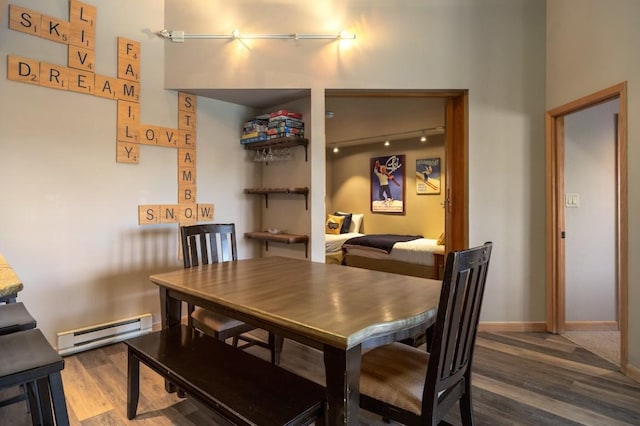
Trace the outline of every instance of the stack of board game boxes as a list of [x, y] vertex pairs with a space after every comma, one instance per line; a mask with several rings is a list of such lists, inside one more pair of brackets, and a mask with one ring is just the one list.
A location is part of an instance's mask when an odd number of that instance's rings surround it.
[[240, 140], [241, 144], [248, 144], [257, 142], [266, 141], [270, 139], [288, 137], [295, 137], [304, 138], [304, 123], [302, 120], [302, 114], [285, 110], [279, 110], [274, 112], [252, 118], [244, 123]]

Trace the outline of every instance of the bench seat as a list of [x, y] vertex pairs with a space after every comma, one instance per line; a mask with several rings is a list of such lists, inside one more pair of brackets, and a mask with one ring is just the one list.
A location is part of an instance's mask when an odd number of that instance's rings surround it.
[[323, 386], [302, 377], [183, 325], [179, 325], [124, 341], [128, 348], [128, 381], [127, 414], [130, 419], [135, 418], [139, 396], [139, 362], [147, 365], [182, 391], [236, 424], [265, 426], [272, 425], [306, 425], [323, 418], [326, 392]]
[[[39, 329], [34, 328], [0, 336], [0, 390], [20, 385], [28, 387], [29, 405], [33, 424], [68, 426], [69, 422], [61, 374], [64, 367], [64, 361], [52, 347]], [[4, 424], [3, 419], [0, 419], [0, 424]]]
[[36, 328], [37, 322], [28, 311], [22, 302], [2, 304], [0, 306], [0, 335], [10, 334], [16, 332]]

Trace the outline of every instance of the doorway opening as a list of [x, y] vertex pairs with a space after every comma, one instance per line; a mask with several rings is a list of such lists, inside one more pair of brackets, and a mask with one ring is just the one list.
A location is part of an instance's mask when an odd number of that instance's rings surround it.
[[547, 312], [547, 330], [553, 333], [563, 333], [566, 329], [566, 311], [567, 289], [566, 285], [565, 208], [565, 126], [565, 117], [570, 114], [587, 109], [607, 101], [618, 99], [619, 107], [616, 133], [617, 137], [615, 160], [616, 193], [615, 224], [616, 239], [615, 273], [617, 289], [617, 322], [620, 332], [620, 355], [619, 364], [624, 372], [628, 354], [627, 344], [628, 338], [628, 281], [627, 272], [628, 258], [627, 179], [627, 164], [626, 160], [627, 144], [627, 112], [626, 81], [546, 112], [546, 183], [547, 193], [546, 224], [546, 240], [547, 266], [546, 270], [547, 292], [546, 304]]
[[460, 250], [468, 247], [468, 179], [467, 175], [468, 153], [468, 132], [467, 128], [468, 102], [468, 92], [464, 90], [450, 90], [446, 91], [432, 90], [396, 90], [390, 89], [374, 90], [328, 89], [325, 93], [325, 99], [336, 98], [387, 99], [390, 103], [400, 99], [431, 98], [438, 98], [444, 100], [444, 142], [445, 146], [444, 163], [444, 185], [443, 190], [445, 194], [443, 206], [445, 210], [444, 230], [446, 250]]

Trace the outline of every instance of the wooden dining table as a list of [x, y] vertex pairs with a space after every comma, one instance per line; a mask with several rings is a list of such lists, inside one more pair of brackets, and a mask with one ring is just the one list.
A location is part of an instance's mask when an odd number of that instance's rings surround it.
[[327, 404], [326, 423], [332, 425], [358, 425], [360, 364], [363, 351], [369, 348], [411, 337], [425, 331], [435, 320], [441, 285], [440, 281], [331, 264], [275, 256], [206, 265], [151, 275], [150, 280], [159, 287], [163, 328], [181, 324], [183, 301], [213, 310], [323, 351], [326, 376]]

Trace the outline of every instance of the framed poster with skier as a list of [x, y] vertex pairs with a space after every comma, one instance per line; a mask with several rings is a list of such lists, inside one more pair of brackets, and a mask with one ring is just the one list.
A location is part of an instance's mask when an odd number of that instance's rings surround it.
[[440, 158], [429, 158], [427, 159], [416, 159], [416, 194], [441, 194], [441, 175]]
[[377, 157], [371, 158], [370, 162], [371, 198], [371, 211], [375, 213], [398, 213], [403, 214], [405, 211], [405, 175], [405, 155], [390, 155], [392, 156]]

